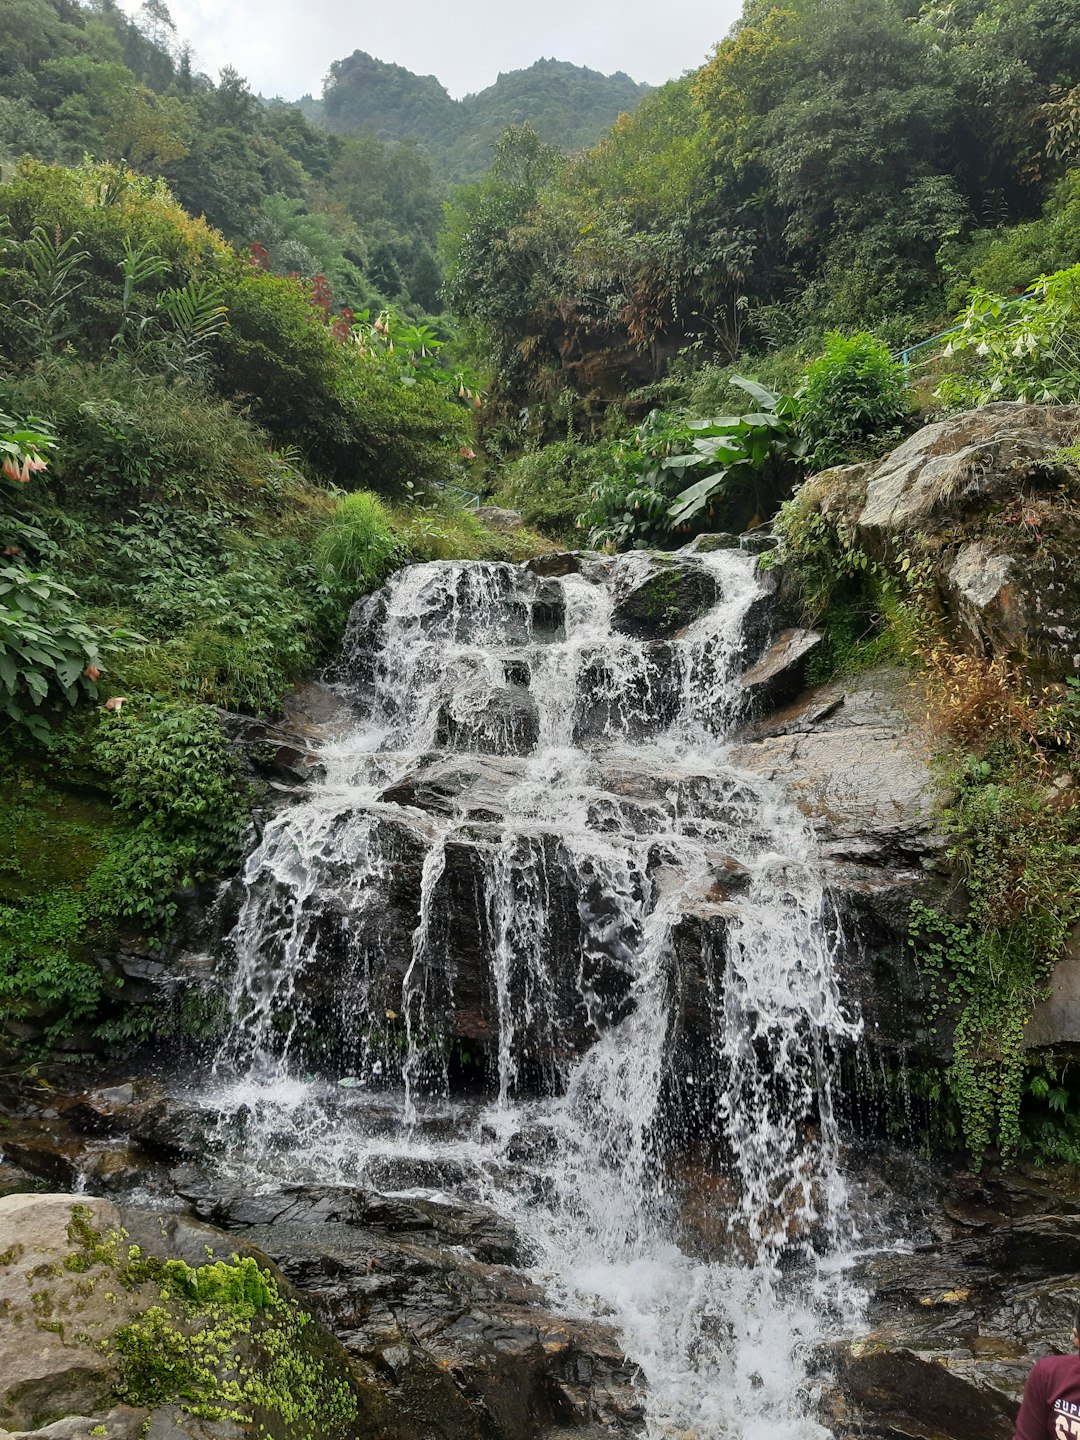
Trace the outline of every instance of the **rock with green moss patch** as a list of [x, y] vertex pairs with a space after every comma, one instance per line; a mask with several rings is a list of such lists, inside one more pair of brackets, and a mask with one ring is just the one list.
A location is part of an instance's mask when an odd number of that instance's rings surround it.
[[46, 1431], [58, 1440], [89, 1440], [90, 1435], [157, 1440], [227, 1440], [244, 1435], [262, 1435], [271, 1440], [346, 1440], [371, 1431], [378, 1402], [365, 1397], [343, 1350], [295, 1298], [264, 1257], [236, 1254], [231, 1241], [214, 1230], [172, 1217], [154, 1229], [145, 1215], [131, 1211], [130, 1222], [144, 1243], [133, 1243], [126, 1214], [106, 1200], [58, 1195], [13, 1195], [0, 1200], [0, 1300], [5, 1322], [5, 1369], [0, 1384], [0, 1422], [13, 1433]]
[[717, 582], [712, 572], [697, 558], [689, 555], [668, 555], [653, 553], [633, 553], [619, 558], [616, 568], [613, 625], [621, 632], [647, 639], [667, 639], [711, 609], [718, 597]]

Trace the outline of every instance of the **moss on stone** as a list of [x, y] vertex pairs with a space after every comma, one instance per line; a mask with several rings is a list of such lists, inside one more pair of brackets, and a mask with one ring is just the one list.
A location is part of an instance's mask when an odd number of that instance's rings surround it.
[[360, 1408], [350, 1380], [337, 1374], [318, 1327], [298, 1302], [283, 1294], [276, 1280], [251, 1257], [210, 1260], [199, 1266], [148, 1255], [121, 1230], [105, 1233], [94, 1227], [88, 1208], [75, 1205], [67, 1234], [73, 1248], [62, 1265], [68, 1272], [103, 1266], [114, 1278], [118, 1289], [129, 1291], [152, 1281], [159, 1300], [119, 1327], [101, 1346], [114, 1362], [113, 1397], [128, 1405], [153, 1408], [172, 1404], [205, 1420], [236, 1422], [274, 1440], [334, 1440], [352, 1435]]

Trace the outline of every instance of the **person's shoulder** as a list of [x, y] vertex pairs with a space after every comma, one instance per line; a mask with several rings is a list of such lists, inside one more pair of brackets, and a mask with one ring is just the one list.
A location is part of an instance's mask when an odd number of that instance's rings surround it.
[[1045, 1356], [1035, 1362], [1032, 1373], [1047, 1377], [1059, 1378], [1064, 1375], [1080, 1377], [1080, 1355], [1073, 1353], [1068, 1354], [1053, 1354]]

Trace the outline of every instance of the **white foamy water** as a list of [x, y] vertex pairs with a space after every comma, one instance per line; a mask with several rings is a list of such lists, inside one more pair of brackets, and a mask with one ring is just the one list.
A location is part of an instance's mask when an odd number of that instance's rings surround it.
[[[762, 591], [751, 556], [724, 550], [692, 560], [703, 592], [716, 598], [692, 624], [660, 641], [631, 633], [620, 603], [648, 573], [648, 556], [589, 561], [583, 574], [543, 580], [514, 565], [442, 562], [405, 569], [354, 618], [344, 654], [363, 715], [350, 737], [326, 749], [326, 781], [268, 825], [246, 868], [229, 985], [233, 1028], [216, 1064], [213, 1103], [248, 1116], [246, 1151], [231, 1160], [254, 1183], [315, 1179], [386, 1186], [386, 1175], [406, 1175], [433, 1197], [482, 1200], [516, 1221], [555, 1305], [613, 1322], [645, 1379], [648, 1436], [805, 1440], [827, 1433], [813, 1418], [808, 1351], [851, 1320], [840, 1260], [851, 1232], [831, 1088], [836, 1047], [859, 1033], [838, 997], [830, 924], [812, 835], [774, 786], [731, 767], [724, 740], [738, 717]], [[471, 1049], [488, 1057], [489, 1094], [469, 1103], [450, 1098], [452, 1064]], [[684, 1212], [692, 1193], [699, 1208], [720, 1210], [711, 1256], [688, 1253]]]

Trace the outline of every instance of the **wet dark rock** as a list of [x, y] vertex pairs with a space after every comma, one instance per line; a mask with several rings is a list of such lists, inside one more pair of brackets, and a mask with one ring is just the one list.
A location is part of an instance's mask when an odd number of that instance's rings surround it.
[[243, 766], [251, 776], [282, 784], [286, 787], [311, 785], [326, 773], [320, 754], [321, 743], [340, 731], [348, 713], [340, 698], [326, 686], [310, 683], [285, 699], [282, 718], [274, 723], [257, 717], [219, 710], [219, 718]]
[[524, 776], [524, 765], [517, 757], [451, 755], [437, 758], [416, 773], [405, 778], [383, 792], [380, 797], [383, 802], [419, 808], [434, 814], [484, 820], [498, 819], [504, 812], [507, 794]]
[[740, 536], [736, 534], [718, 532], [714, 533], [705, 533], [697, 536], [687, 544], [681, 547], [677, 553], [681, 555], [697, 555], [713, 553], [724, 550], [738, 549], [742, 548]]
[[64, 1138], [56, 1139], [46, 1138], [10, 1139], [5, 1137], [0, 1142], [5, 1162], [26, 1174], [60, 1188], [74, 1188], [80, 1177], [77, 1162], [78, 1148]]
[[515, 1264], [522, 1258], [514, 1229], [488, 1208], [457, 1202], [452, 1207], [427, 1200], [382, 1195], [378, 1192], [337, 1187], [290, 1186], [277, 1193], [265, 1195], [226, 1194], [195, 1201], [195, 1214], [216, 1226], [230, 1230], [249, 1230], [257, 1226], [347, 1226], [388, 1236], [423, 1234], [429, 1244], [461, 1247], [479, 1261], [497, 1264]]
[[636, 1375], [609, 1328], [554, 1316], [545, 1307], [542, 1291], [506, 1263], [521, 1258], [518, 1244], [506, 1223], [480, 1206], [446, 1206], [381, 1197], [368, 1192], [292, 1186], [276, 1196], [223, 1196], [200, 1203], [201, 1211], [269, 1254], [355, 1357], [379, 1378], [393, 1413], [414, 1433], [446, 1440], [473, 1440], [477, 1432], [493, 1440], [532, 1440], [564, 1427], [603, 1426], [607, 1436], [635, 1434], [642, 1415]]
[[618, 631], [648, 639], [663, 639], [669, 637], [707, 612], [718, 598], [717, 584], [712, 572], [691, 557], [677, 553], [669, 555], [649, 553], [620, 557], [615, 573], [615, 603], [612, 622]]
[[471, 751], [491, 755], [525, 755], [534, 749], [539, 736], [539, 719], [536, 703], [531, 693], [516, 686], [486, 692], [482, 709], [477, 709], [473, 696], [450, 697], [440, 713], [436, 742], [440, 748]]
[[961, 1173], [945, 1178], [940, 1199], [927, 1216], [928, 1228], [942, 1239], [917, 1245], [912, 1252], [886, 1250], [860, 1262], [855, 1279], [869, 1291], [869, 1331], [853, 1344], [835, 1347], [826, 1362], [836, 1384], [828, 1411], [843, 1432], [878, 1437], [909, 1436], [924, 1440], [950, 1440], [983, 1434], [1009, 1440], [1023, 1384], [1036, 1358], [1066, 1348], [1074, 1314], [1080, 1263], [1080, 1208], [1077, 1195], [1053, 1188], [1047, 1180], [1013, 1174], [975, 1175]]
[[131, 1140], [144, 1151], [154, 1157], [168, 1161], [209, 1159], [209, 1132], [212, 1128], [213, 1119], [200, 1105], [172, 1097], [163, 1097], [149, 1105], [135, 1120], [130, 1129]]
[[582, 557], [576, 552], [554, 552], [531, 558], [524, 567], [531, 573], [541, 577], [562, 577], [567, 575], [580, 573]]
[[770, 709], [793, 698], [802, 688], [808, 662], [823, 642], [823, 635], [817, 631], [794, 627], [782, 631], [770, 644], [764, 653], [741, 677], [741, 685], [751, 705], [759, 712], [763, 709]]
[[1016, 1406], [992, 1390], [978, 1388], [967, 1379], [906, 1349], [880, 1350], [861, 1346], [856, 1353], [841, 1353], [836, 1360], [836, 1378], [847, 1402], [836, 1418], [857, 1426], [860, 1435], [898, 1440], [991, 1440], [1009, 1440], [1013, 1432]]

